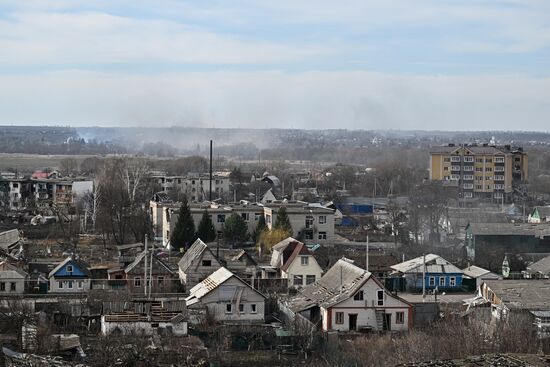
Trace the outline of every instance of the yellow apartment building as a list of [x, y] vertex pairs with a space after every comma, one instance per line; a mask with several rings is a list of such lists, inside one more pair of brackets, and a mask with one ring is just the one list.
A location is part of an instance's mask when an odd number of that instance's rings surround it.
[[458, 187], [459, 198], [468, 199], [490, 199], [494, 201], [507, 201], [516, 185], [527, 183], [528, 171], [528, 157], [522, 148], [513, 148], [509, 145], [502, 146], [482, 145], [461, 145], [449, 144], [449, 145], [432, 147], [430, 151], [430, 180], [436, 180], [455, 181]]

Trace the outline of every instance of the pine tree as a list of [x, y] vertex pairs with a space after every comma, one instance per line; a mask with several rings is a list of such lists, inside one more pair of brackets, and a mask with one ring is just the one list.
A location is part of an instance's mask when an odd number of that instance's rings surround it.
[[223, 232], [224, 238], [227, 242], [233, 244], [242, 243], [246, 242], [249, 236], [248, 231], [248, 227], [246, 223], [242, 217], [234, 213], [228, 217], [225, 221], [224, 228]]
[[197, 237], [206, 243], [214, 241], [216, 238], [216, 231], [213, 223], [209, 215], [206, 210], [203, 213], [201, 220], [198, 226], [197, 233]]
[[186, 196], [184, 196], [177, 221], [170, 239], [172, 248], [183, 248], [187, 249], [194, 242], [196, 238], [195, 227], [193, 219], [191, 215], [191, 211]]
[[265, 216], [262, 214], [259, 219], [253, 235], [253, 238], [256, 243], [257, 243], [260, 237], [264, 231], [268, 230], [265, 219]]
[[286, 211], [286, 207], [281, 207], [278, 212], [276, 222], [274, 228], [283, 230], [288, 233], [291, 237], [293, 233], [293, 229]]

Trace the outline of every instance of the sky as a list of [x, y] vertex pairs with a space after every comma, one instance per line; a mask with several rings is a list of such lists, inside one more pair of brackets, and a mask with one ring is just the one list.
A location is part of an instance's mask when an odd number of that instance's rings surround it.
[[165, 0], [146, 1], [134, 0], [101, 1], [91, 0], [0, 0], [0, 124], [29, 125], [118, 126], [179, 126], [251, 128], [481, 130], [550, 130], [550, 0], [277, 0], [187, 1]]

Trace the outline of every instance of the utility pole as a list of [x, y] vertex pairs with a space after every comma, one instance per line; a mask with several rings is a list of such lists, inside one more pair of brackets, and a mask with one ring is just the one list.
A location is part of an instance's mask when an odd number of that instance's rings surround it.
[[[153, 280], [152, 277], [153, 259], [154, 248], [154, 244], [151, 250], [150, 260], [149, 275], [149, 290], [148, 297], [150, 300], [151, 296], [151, 292]], [[145, 261], [147, 261], [147, 259], [145, 256]]]
[[367, 232], [366, 241], [366, 270], [368, 273], [369, 269], [369, 237]]
[[213, 143], [211, 139], [210, 142], [210, 161], [209, 174], [210, 178], [209, 183], [209, 201], [212, 202], [212, 184], [213, 174], [212, 161], [213, 147]]

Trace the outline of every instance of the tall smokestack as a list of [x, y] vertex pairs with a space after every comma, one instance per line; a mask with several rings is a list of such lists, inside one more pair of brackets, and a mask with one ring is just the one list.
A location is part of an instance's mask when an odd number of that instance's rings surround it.
[[212, 202], [212, 184], [213, 174], [212, 161], [213, 147], [212, 143], [213, 144], [212, 140], [210, 140], [210, 169], [209, 192], [209, 201]]

